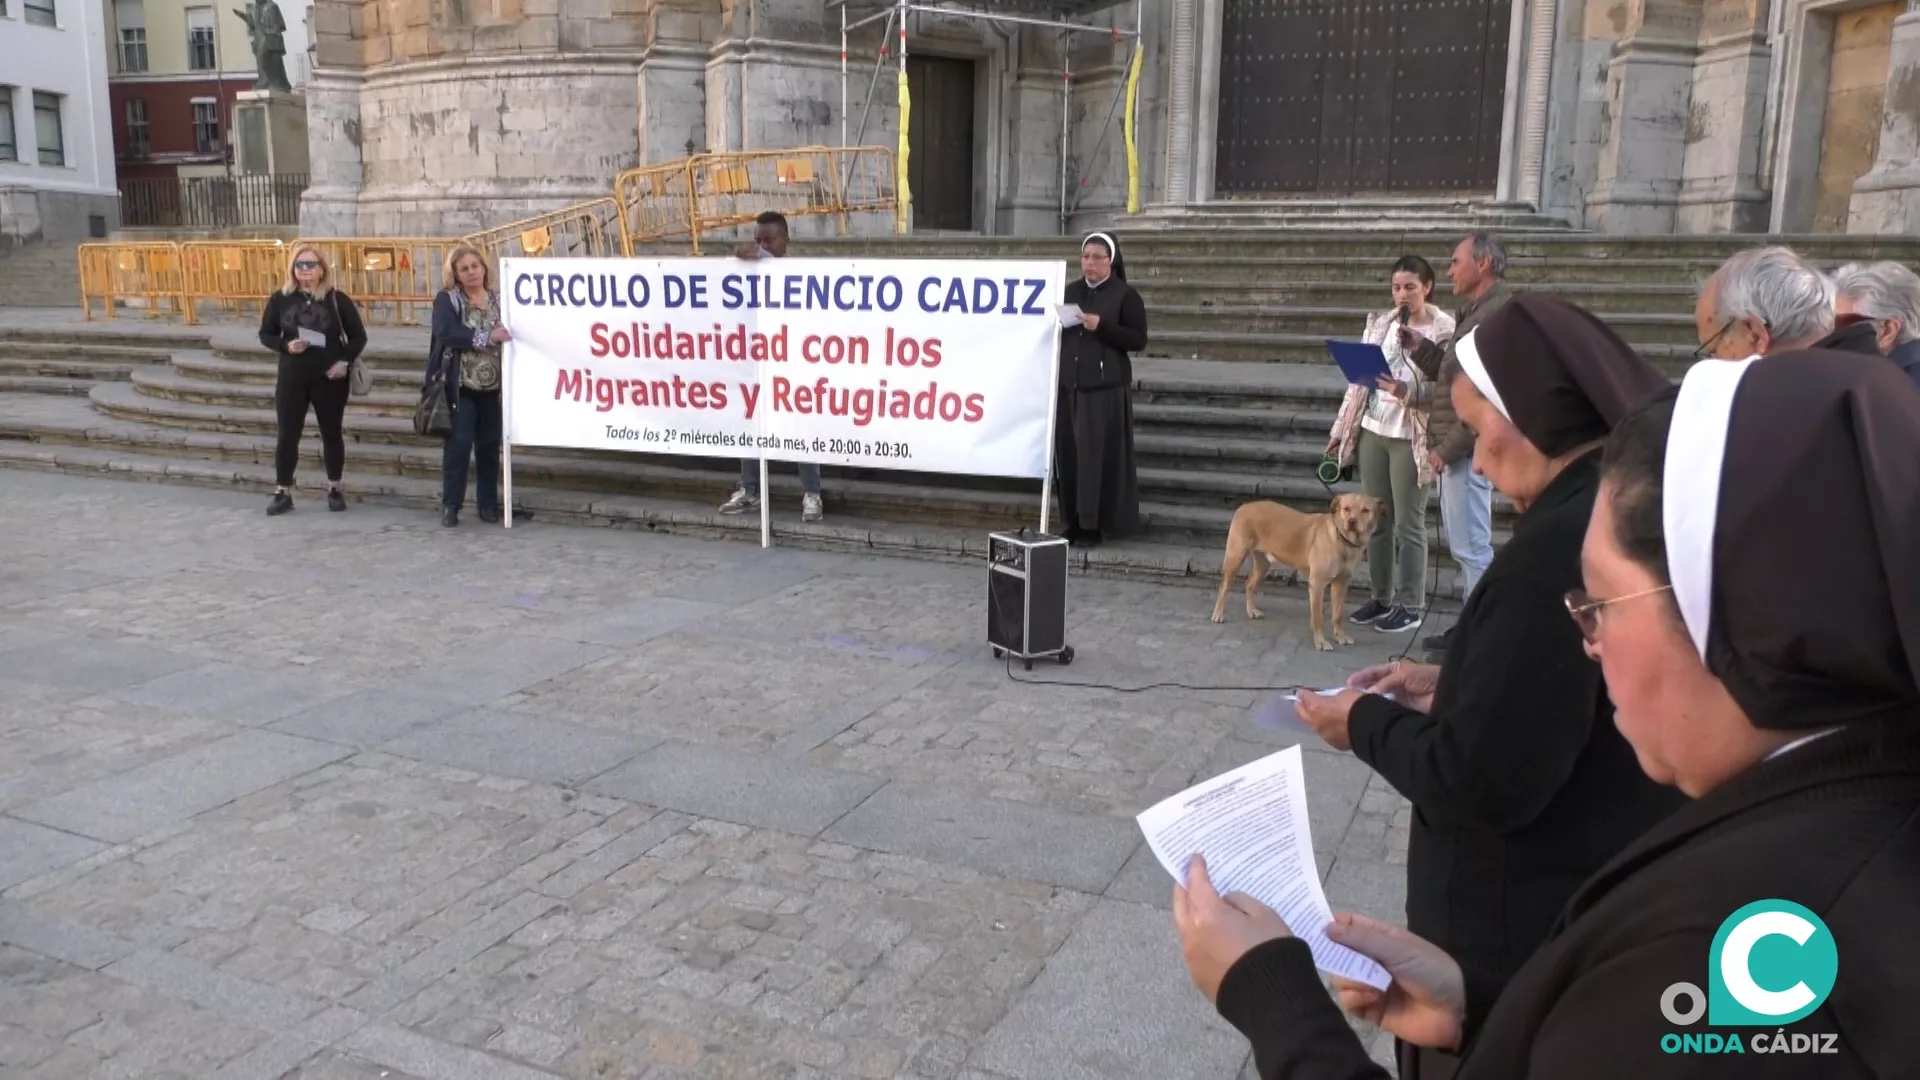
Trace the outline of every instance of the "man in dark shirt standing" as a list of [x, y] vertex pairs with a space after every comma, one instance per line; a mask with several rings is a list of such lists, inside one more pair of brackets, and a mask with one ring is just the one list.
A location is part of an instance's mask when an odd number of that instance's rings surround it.
[[[757, 216], [754, 240], [742, 244], [735, 250], [736, 257], [747, 260], [786, 257], [790, 233], [785, 216], [775, 211], [768, 211]], [[740, 486], [718, 510], [720, 514], [735, 515], [758, 509], [761, 492], [759, 488], [759, 458], [741, 460]], [[820, 467], [815, 463], [803, 462], [797, 465], [803, 489], [803, 521], [816, 522], [823, 519]]]
[[[1473, 471], [1474, 433], [1459, 422], [1450, 399], [1451, 379], [1459, 371], [1454, 345], [1512, 296], [1505, 282], [1507, 257], [1503, 242], [1490, 232], [1476, 231], [1459, 243], [1452, 253], [1447, 271], [1454, 292], [1461, 300], [1453, 335], [1444, 348], [1402, 328], [1402, 343], [1411, 359], [1431, 381], [1422, 384], [1415, 404], [1431, 406], [1427, 449], [1439, 478], [1442, 527], [1449, 551], [1461, 570], [1462, 602], [1469, 596], [1492, 560], [1491, 525], [1491, 484]], [[1452, 630], [1422, 642], [1429, 651], [1443, 653], [1451, 638]]]

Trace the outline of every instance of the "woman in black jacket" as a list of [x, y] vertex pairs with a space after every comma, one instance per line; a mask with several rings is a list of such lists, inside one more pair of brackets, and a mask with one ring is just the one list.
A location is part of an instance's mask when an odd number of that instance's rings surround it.
[[[1911, 1078], [1920, 1059], [1920, 1033], [1909, 1013], [1920, 970], [1920, 937], [1909, 930], [1920, 885], [1920, 606], [1920, 399], [1895, 367], [1809, 349], [1754, 360], [1697, 364], [1682, 385], [1623, 422], [1606, 446], [1602, 485], [1583, 552], [1585, 585], [1565, 602], [1617, 705], [1616, 722], [1649, 776], [1694, 798], [1587, 880], [1565, 909], [1551, 938], [1505, 986], [1409, 932], [1343, 913], [1328, 935], [1383, 962], [1394, 979], [1386, 994], [1336, 979], [1342, 1005], [1408, 1041], [1466, 1050], [1460, 1080], [1670, 1078]], [[1229, 907], [1198, 882], [1182, 896], [1194, 976], [1225, 1016], [1252, 1039], [1261, 1077], [1384, 1078], [1321, 987], [1308, 952], [1269, 911], [1241, 898]]]
[[443, 526], [455, 527], [465, 496], [469, 456], [475, 456], [476, 501], [481, 522], [497, 523], [501, 516], [499, 478], [503, 436], [501, 347], [512, 336], [500, 322], [501, 307], [486, 260], [477, 249], [462, 245], [450, 251], [444, 269], [443, 290], [435, 297], [426, 381], [442, 375], [453, 424], [443, 452]]
[[1097, 233], [1086, 238], [1081, 251], [1082, 278], [1067, 284], [1064, 301], [1081, 309], [1080, 321], [1062, 331], [1054, 449], [1057, 494], [1067, 539], [1091, 547], [1105, 538], [1127, 536], [1139, 529], [1139, 501], [1132, 428], [1130, 355], [1147, 344], [1147, 316], [1140, 295], [1126, 282], [1125, 267], [1115, 242], [1107, 234]]
[[263, 345], [279, 355], [275, 394], [277, 437], [275, 460], [277, 486], [266, 513], [280, 515], [294, 508], [291, 495], [306, 416], [310, 407], [320, 428], [330, 511], [344, 511], [347, 506], [339, 488], [344, 466], [343, 418], [350, 391], [349, 370], [366, 346], [368, 336], [353, 300], [331, 286], [330, 272], [319, 250], [304, 244], [292, 250], [287, 283], [266, 301], [258, 334]]
[[[1454, 402], [1493, 371], [1501, 403], [1476, 430], [1476, 467], [1524, 512], [1463, 610], [1443, 664], [1383, 666], [1356, 674], [1344, 696], [1303, 700], [1299, 712], [1334, 746], [1351, 749], [1413, 803], [1406, 898], [1408, 928], [1489, 975], [1507, 978], [1540, 946], [1564, 904], [1586, 878], [1683, 801], [1643, 775], [1614, 724], [1604, 686], [1561, 602], [1580, 582], [1580, 549], [1597, 491], [1600, 444], [1615, 422], [1669, 384], [1600, 320], [1554, 296], [1532, 294], [1514, 298], [1455, 346], [1460, 365], [1473, 379], [1454, 379]], [[1445, 1080], [1455, 1064], [1443, 1053], [1402, 1046], [1404, 1080]]]

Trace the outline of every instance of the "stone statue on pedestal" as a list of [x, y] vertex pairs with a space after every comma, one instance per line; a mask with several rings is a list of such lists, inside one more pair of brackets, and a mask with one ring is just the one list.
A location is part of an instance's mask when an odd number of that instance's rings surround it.
[[291, 90], [284, 64], [286, 23], [274, 0], [250, 0], [250, 8], [234, 10], [247, 25], [251, 49], [255, 58], [257, 74], [253, 89], [287, 91]]

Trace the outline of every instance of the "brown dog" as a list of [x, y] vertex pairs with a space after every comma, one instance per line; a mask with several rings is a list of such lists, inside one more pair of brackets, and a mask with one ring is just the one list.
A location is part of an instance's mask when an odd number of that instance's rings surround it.
[[1231, 521], [1219, 589], [1211, 621], [1224, 622], [1226, 597], [1235, 574], [1250, 555], [1253, 563], [1246, 585], [1246, 615], [1250, 620], [1263, 617], [1255, 605], [1258, 589], [1273, 560], [1307, 574], [1310, 591], [1310, 624], [1316, 649], [1331, 650], [1323, 630], [1322, 594], [1331, 586], [1333, 638], [1341, 645], [1353, 644], [1343, 627], [1345, 596], [1353, 574], [1361, 562], [1380, 517], [1386, 512], [1385, 500], [1358, 494], [1336, 495], [1328, 513], [1309, 515], [1270, 500], [1241, 505]]

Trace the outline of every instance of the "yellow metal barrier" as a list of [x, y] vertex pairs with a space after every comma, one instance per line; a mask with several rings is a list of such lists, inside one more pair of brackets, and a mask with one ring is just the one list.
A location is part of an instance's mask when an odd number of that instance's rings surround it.
[[890, 213], [897, 232], [905, 233], [906, 206], [900, 197], [894, 150], [877, 146], [841, 148], [815, 146], [786, 150], [697, 155], [682, 161], [627, 170], [615, 178], [613, 197], [579, 204], [460, 238], [302, 238], [290, 244], [272, 240], [90, 243], [78, 247], [83, 313], [90, 320], [96, 298], [111, 319], [118, 305], [141, 305], [149, 318], [180, 312], [189, 324], [199, 321], [198, 305], [211, 301], [232, 312], [261, 302], [284, 282], [286, 256], [298, 245], [314, 246], [328, 263], [333, 284], [359, 303], [369, 322], [414, 322], [425, 316], [444, 281], [443, 262], [453, 248], [467, 243], [492, 257], [599, 257], [631, 255], [636, 245], [685, 236], [697, 256], [703, 233], [748, 225], [763, 211], [776, 210], [789, 217], [832, 216], [845, 236], [853, 214]]
[[210, 301], [233, 313], [247, 307], [257, 310], [267, 297], [285, 283], [288, 272], [287, 261], [291, 250], [279, 240], [248, 240], [244, 241], [192, 241], [179, 244], [183, 275], [182, 296], [187, 323], [193, 324], [198, 321], [197, 305]]
[[116, 304], [142, 304], [149, 318], [182, 309], [184, 295], [179, 246], [171, 242], [140, 242], [136, 243], [84, 243], [77, 247], [84, 318], [91, 321], [93, 300], [101, 300], [105, 318], [114, 318]]
[[690, 166], [693, 158], [676, 162], [637, 168], [620, 173], [615, 179], [614, 192], [625, 251], [631, 252], [635, 244], [695, 234], [695, 217]]
[[897, 232], [905, 232], [905, 218], [896, 196], [894, 151], [880, 146], [841, 148], [815, 146], [781, 150], [697, 155], [680, 162], [628, 170], [615, 179], [615, 192], [628, 252], [635, 244], [687, 236], [696, 255], [704, 232], [750, 224], [763, 211], [776, 210], [788, 217], [834, 216], [842, 236], [848, 232], [851, 214], [891, 212]]
[[462, 239], [432, 238], [301, 238], [288, 247], [310, 246], [319, 251], [329, 267], [332, 284], [346, 293], [358, 306], [367, 322], [411, 323], [430, 316], [431, 304], [444, 283], [444, 260], [452, 249], [466, 243]]
[[612, 197], [571, 206], [467, 236], [465, 242], [485, 252], [496, 269], [502, 257], [607, 257], [625, 255], [628, 251], [622, 229], [619, 204]]

